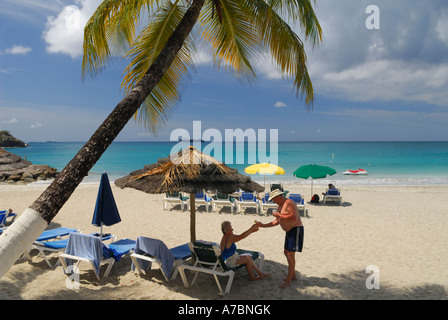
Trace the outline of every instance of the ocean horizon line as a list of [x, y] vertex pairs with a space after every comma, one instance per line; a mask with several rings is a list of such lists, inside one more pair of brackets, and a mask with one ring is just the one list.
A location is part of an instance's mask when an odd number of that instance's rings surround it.
[[[266, 182], [275, 180], [292, 181], [297, 181], [292, 172], [301, 166], [312, 163], [332, 167], [337, 173], [327, 180], [341, 184], [366, 185], [401, 185], [448, 184], [448, 142], [442, 141], [401, 141], [391, 142], [371, 141], [367, 142], [351, 141], [326, 142], [322, 141], [278, 141], [277, 156], [272, 156], [269, 151], [273, 144], [267, 144], [265, 150], [258, 154], [260, 148], [245, 142], [234, 142], [231, 155], [224, 153], [228, 150], [225, 141], [217, 144], [196, 142], [197, 147], [243, 174], [246, 167], [255, 163], [266, 162], [276, 163], [284, 169], [286, 174], [282, 176], [266, 176]], [[108, 172], [112, 179], [126, 175], [133, 171], [140, 169], [170, 155], [173, 147], [179, 146], [176, 141], [114, 141], [90, 171], [90, 177], [85, 181], [94, 180], [99, 180], [100, 173], [104, 171]], [[47, 164], [61, 171], [70, 161], [82, 147], [82, 142], [55, 142], [46, 143], [38, 142], [30, 143], [30, 147], [24, 148], [17, 148], [11, 151], [35, 164]], [[365, 176], [356, 176], [342, 174], [348, 170], [356, 170], [360, 168], [365, 169], [369, 173]], [[263, 177], [256, 175], [250, 175], [254, 181], [264, 181]]]

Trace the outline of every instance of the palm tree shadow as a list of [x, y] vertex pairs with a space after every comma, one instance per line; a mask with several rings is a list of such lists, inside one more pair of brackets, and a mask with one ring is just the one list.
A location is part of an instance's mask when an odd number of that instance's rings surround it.
[[[292, 282], [291, 287], [283, 288], [279, 287], [286, 275], [287, 266], [267, 259], [263, 272], [272, 273], [272, 277], [257, 281], [249, 281], [246, 270], [242, 269], [236, 272], [231, 289], [230, 294], [223, 297], [219, 294], [218, 288], [212, 275], [201, 273], [194, 285], [196, 289], [183, 287], [182, 283], [167, 283], [168, 288], [178, 291], [194, 299], [215, 299], [270, 300], [293, 300], [297, 299], [306, 300], [418, 300], [422, 299], [429, 300], [448, 300], [448, 293], [445, 287], [437, 284], [429, 284], [406, 288], [399, 288], [387, 285], [381, 285], [379, 289], [369, 289], [366, 285], [366, 280], [369, 275], [363, 270], [359, 271], [354, 270], [344, 274], [332, 274], [328, 277], [318, 277], [310, 275], [306, 275], [296, 272], [297, 280]], [[219, 277], [221, 285], [224, 289], [227, 282], [227, 278]], [[193, 276], [190, 272], [187, 276], [190, 283]], [[210, 287], [216, 290], [214, 294], [210, 296]], [[202, 286], [205, 290], [196, 290]]]
[[[448, 292], [444, 286], [430, 283], [411, 287], [402, 288], [381, 284], [379, 289], [367, 289], [366, 284], [367, 275], [364, 270], [355, 270], [342, 274], [331, 274], [327, 277], [320, 277], [296, 272], [298, 280], [292, 282], [291, 286], [286, 288], [279, 288], [286, 274], [286, 265], [266, 259], [264, 273], [271, 273], [271, 277], [256, 281], [249, 281], [246, 269], [237, 270], [229, 295], [221, 296], [213, 276], [209, 274], [200, 274], [195, 284], [188, 288], [184, 286], [180, 276], [173, 280], [167, 282], [157, 268], [142, 275], [135, 274], [136, 280], [138, 276], [145, 281], [139, 284], [144, 287], [146, 281], [156, 283], [175, 293], [195, 299], [204, 300], [448, 300]], [[130, 268], [130, 258], [125, 261], [119, 261], [113, 267], [109, 276], [98, 281], [92, 270], [82, 270], [80, 277], [81, 290], [74, 290], [62, 289], [47, 295], [43, 292], [39, 299], [56, 299], [73, 300], [96, 299], [118, 299], [125, 300], [134, 298], [129, 293], [129, 288], [133, 283], [122, 283], [122, 278], [133, 279], [129, 272], [135, 273]], [[14, 281], [2, 284], [0, 299], [23, 299], [23, 294], [27, 284], [47, 272], [63, 272], [60, 268], [56, 270], [52, 270], [42, 264], [42, 267], [35, 267], [31, 273], [15, 272], [12, 277]], [[220, 285], [225, 288], [228, 277], [219, 277]], [[194, 274], [186, 269], [186, 274], [190, 285]], [[84, 284], [94, 284], [93, 289]], [[103, 275], [104, 269], [101, 269], [99, 274]]]

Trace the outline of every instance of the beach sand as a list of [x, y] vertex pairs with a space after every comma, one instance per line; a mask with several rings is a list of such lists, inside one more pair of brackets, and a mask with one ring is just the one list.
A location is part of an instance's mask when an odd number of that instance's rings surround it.
[[[260, 230], [237, 244], [239, 248], [262, 251], [266, 257], [264, 271], [273, 275], [260, 281], [249, 281], [245, 269], [237, 271], [229, 296], [221, 297], [212, 275], [201, 274], [194, 286], [185, 289], [180, 276], [167, 284], [158, 267], [141, 276], [130, 269], [131, 261], [128, 256], [115, 263], [109, 276], [98, 281], [87, 264], [81, 264], [80, 288], [76, 290], [66, 288], [66, 279], [61, 266], [49, 268], [41, 257], [36, 257], [36, 251], [31, 252], [34, 260], [18, 262], [0, 280], [0, 299], [133, 299], [184, 300], [229, 299], [233, 300], [342, 299], [448, 299], [448, 231], [448, 186], [347, 186], [342, 187], [343, 205], [307, 204], [309, 217], [302, 217], [305, 230], [304, 252], [296, 254], [298, 280], [286, 289], [278, 288], [286, 274], [287, 266], [283, 250], [284, 233], [279, 226]], [[162, 195], [152, 195], [131, 189], [122, 189], [112, 186], [122, 223], [103, 229], [122, 238], [152, 237], [163, 240], [169, 248], [189, 241], [189, 212], [183, 212], [178, 206], [170, 210], [163, 210]], [[99, 184], [81, 184], [51, 223], [50, 228], [62, 226], [82, 229], [83, 233], [97, 232], [99, 228], [92, 226], [91, 222]], [[219, 242], [221, 238], [220, 223], [225, 220], [231, 220], [235, 233], [243, 233], [256, 219], [266, 223], [272, 221], [272, 216], [258, 216], [255, 211], [248, 209], [246, 214], [232, 214], [227, 207], [219, 213], [206, 213], [203, 205], [197, 212], [197, 239]], [[11, 207], [19, 215], [46, 189], [43, 185], [14, 186], [1, 185], [0, 190], [0, 203], [4, 209]], [[366, 272], [366, 267], [377, 266], [379, 288], [368, 289], [365, 282], [371, 274]], [[303, 194], [309, 202], [310, 186], [285, 186], [290, 191]], [[325, 190], [315, 186], [314, 194]], [[57, 254], [51, 254], [51, 261], [56, 262]], [[188, 274], [190, 282], [193, 274]]]

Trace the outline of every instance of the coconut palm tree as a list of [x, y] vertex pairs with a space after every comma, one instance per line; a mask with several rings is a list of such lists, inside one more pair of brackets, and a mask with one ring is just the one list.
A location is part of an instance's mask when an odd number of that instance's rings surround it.
[[111, 61], [116, 53], [125, 50], [125, 57], [131, 59], [122, 83], [126, 94], [89, 140], [34, 203], [22, 213], [12, 226], [0, 236], [0, 277], [4, 275], [14, 263], [48, 225], [104, 152], [133, 116], [154, 130], [165, 121], [174, 108], [186, 83], [198, 48], [212, 53], [216, 67], [236, 74], [239, 78], [249, 82], [255, 80], [254, 62], [262, 55], [269, 55], [286, 77], [292, 79], [298, 95], [304, 98], [307, 108], [311, 108], [314, 96], [312, 84], [306, 66], [306, 56], [303, 42], [290, 25], [299, 24], [307, 39], [315, 46], [321, 41], [322, 32], [310, 0], [111, 0], [104, 0], [87, 23], [84, 30], [83, 60], [82, 69], [84, 77], [97, 74]]

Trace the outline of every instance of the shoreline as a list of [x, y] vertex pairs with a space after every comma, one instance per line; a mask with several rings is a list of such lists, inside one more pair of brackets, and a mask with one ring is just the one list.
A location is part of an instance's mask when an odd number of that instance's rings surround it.
[[[365, 176], [365, 177], [342, 179], [338, 177], [333, 179], [329, 177], [322, 179], [313, 179], [313, 186], [318, 187], [324, 187], [331, 183], [341, 187], [408, 187], [415, 187], [424, 186], [428, 187], [435, 186], [448, 186], [448, 177], [439, 178], [417, 177], [380, 177], [374, 178]], [[277, 179], [266, 180], [266, 189], [268, 189], [270, 183], [281, 183], [296, 188], [311, 188], [311, 179], [306, 180], [302, 179], [292, 178], [287, 179], [277, 176]], [[80, 184], [81, 185], [99, 184], [101, 177], [101, 173], [94, 173], [85, 178]], [[52, 180], [45, 180], [27, 184], [23, 186], [47, 186], [51, 184]], [[249, 175], [253, 181], [263, 186], [264, 180], [258, 176]], [[113, 173], [108, 173], [111, 184], [117, 179], [125, 175], [116, 175]], [[0, 182], [0, 186], [16, 186], [18, 185], [4, 183]]]
[[[167, 283], [157, 267], [140, 277], [130, 269], [130, 259], [126, 257], [114, 264], [110, 276], [97, 281], [87, 264], [81, 264], [81, 290], [67, 290], [61, 266], [50, 269], [42, 259], [32, 252], [33, 262], [17, 262], [0, 281], [0, 300], [17, 299], [33, 300], [46, 299], [88, 299], [201, 300], [282, 300], [315, 299], [352, 300], [448, 299], [448, 255], [446, 251], [448, 216], [446, 212], [448, 205], [448, 186], [342, 186], [343, 205], [307, 204], [309, 218], [302, 218], [305, 229], [304, 251], [296, 254], [297, 263], [296, 270], [297, 279], [290, 288], [277, 288], [286, 273], [286, 260], [283, 254], [284, 232], [278, 227], [262, 229], [238, 243], [238, 248], [262, 251], [265, 256], [265, 272], [273, 274], [271, 278], [253, 282], [249, 281], [245, 269], [237, 271], [229, 296], [221, 297], [212, 276], [201, 274], [194, 286], [185, 289], [180, 278]], [[171, 210], [163, 210], [162, 195], [153, 195], [130, 189], [120, 189], [112, 184], [112, 188], [122, 221], [118, 224], [105, 228], [104, 232], [112, 232], [120, 238], [135, 238], [141, 235], [163, 240], [169, 248], [189, 241], [189, 213], [175, 207]], [[91, 225], [99, 184], [93, 183], [79, 186], [51, 223], [50, 228], [61, 226], [79, 228], [85, 233], [97, 232], [98, 228]], [[197, 209], [196, 227], [198, 239], [219, 242], [221, 221], [230, 220], [237, 234], [247, 229], [256, 219], [266, 223], [272, 221], [272, 216], [258, 216], [254, 210], [248, 209], [245, 214], [233, 214], [226, 208], [219, 212], [207, 212], [203, 205]], [[0, 203], [20, 214], [39, 196], [46, 186], [0, 186]], [[380, 269], [380, 289], [366, 289], [366, 268], [373, 265]], [[284, 185], [295, 193], [302, 193], [308, 202], [310, 186]], [[324, 186], [314, 186], [314, 193], [325, 192]], [[57, 254], [50, 254], [51, 261], [55, 263]], [[227, 279], [220, 278], [222, 285]]]

